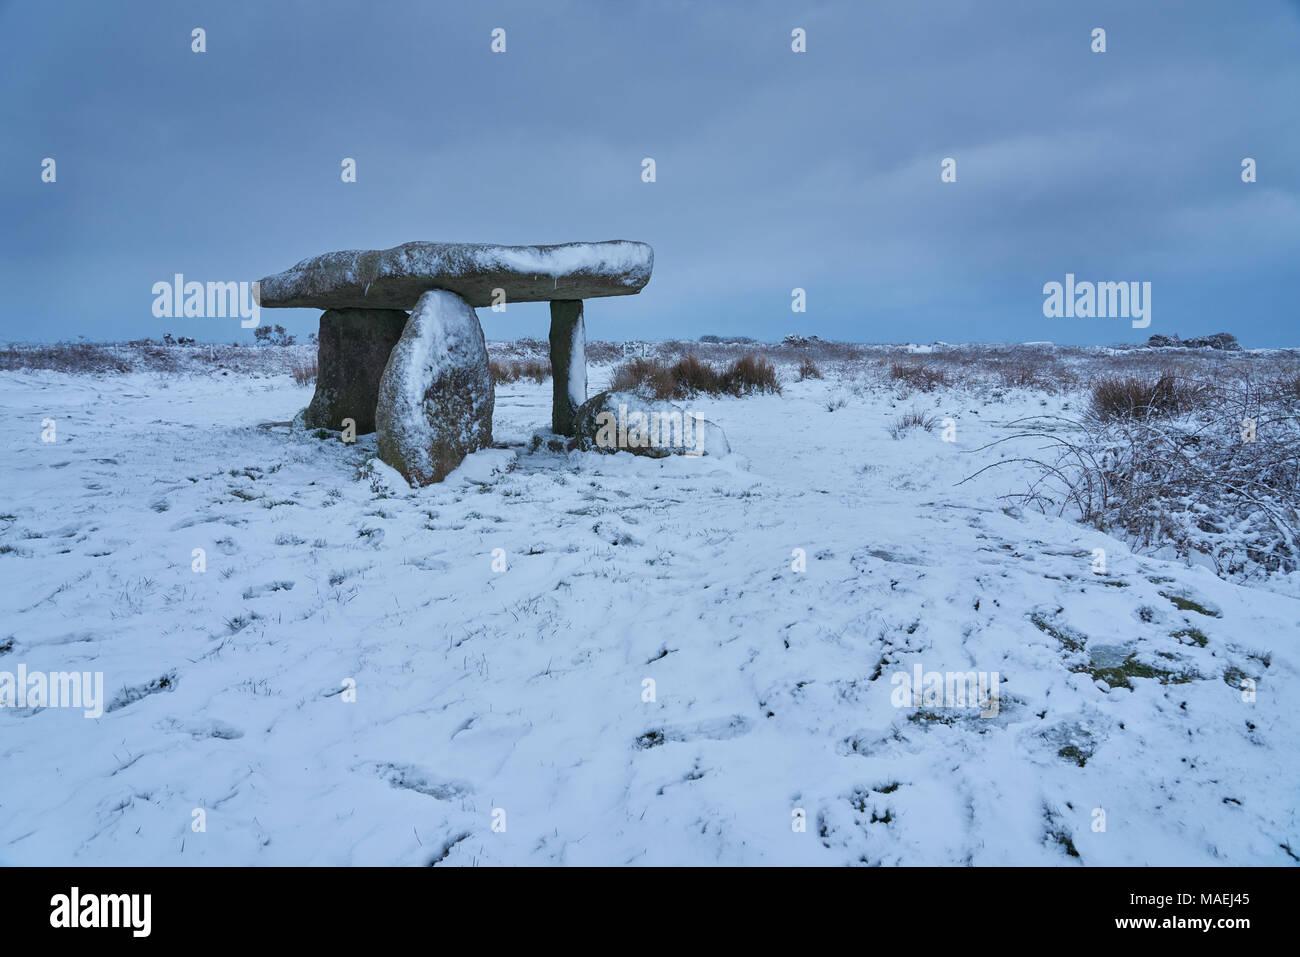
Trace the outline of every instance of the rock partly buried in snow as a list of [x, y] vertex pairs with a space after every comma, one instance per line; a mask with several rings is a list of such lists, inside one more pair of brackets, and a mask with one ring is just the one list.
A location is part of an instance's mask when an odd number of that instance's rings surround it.
[[393, 349], [381, 379], [377, 407], [377, 445], [380, 459], [400, 472], [413, 485], [421, 486], [443, 480], [469, 453], [491, 445], [494, 394], [483, 333], [472, 306], [452, 292], [437, 289], [420, 295], [398, 343]]
[[259, 280], [259, 303], [263, 307], [410, 309], [423, 293], [435, 288], [452, 291], [474, 307], [510, 302], [572, 300], [636, 294], [648, 283], [653, 267], [653, 250], [643, 242], [614, 241], [536, 246], [456, 243], [411, 242], [385, 250], [352, 250], [327, 253], [303, 261], [285, 271]]
[[631, 391], [606, 391], [587, 400], [577, 411], [575, 423], [577, 447], [591, 451], [613, 452], [624, 450], [636, 454], [659, 458], [674, 454], [724, 456], [731, 452], [724, 431], [715, 424], [671, 402], [647, 397]]
[[1168, 336], [1157, 334], [1150, 336], [1147, 345], [1151, 347], [1167, 347], [1208, 348], [1227, 351], [1240, 351], [1241, 347], [1235, 336], [1227, 333], [1217, 333], [1212, 335], [1180, 339], [1178, 335]]
[[376, 412], [380, 381], [392, 350], [400, 338], [407, 320], [407, 314], [402, 310], [338, 309], [325, 311], [320, 318], [317, 379], [315, 393], [303, 416], [303, 423], [310, 428], [343, 429], [343, 419], [353, 418], [357, 435], [375, 432]]

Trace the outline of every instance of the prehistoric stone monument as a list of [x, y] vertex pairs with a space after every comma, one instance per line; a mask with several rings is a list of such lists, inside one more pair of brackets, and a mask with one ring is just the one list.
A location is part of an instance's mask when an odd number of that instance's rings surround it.
[[358, 435], [377, 431], [380, 457], [418, 486], [441, 480], [469, 453], [490, 444], [493, 394], [484, 337], [473, 307], [536, 301], [551, 302], [550, 344], [553, 385], [552, 431], [575, 436], [577, 411], [586, 399], [584, 299], [637, 294], [651, 278], [654, 251], [645, 243], [618, 241], [541, 246], [412, 242], [385, 250], [331, 252], [315, 257], [258, 282], [261, 307], [313, 307], [325, 310], [320, 321], [317, 389], [304, 417], [309, 426], [341, 430], [343, 418], [354, 419]]

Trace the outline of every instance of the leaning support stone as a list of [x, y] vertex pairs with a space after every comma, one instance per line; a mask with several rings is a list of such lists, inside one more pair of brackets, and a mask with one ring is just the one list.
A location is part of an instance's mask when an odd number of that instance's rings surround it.
[[393, 349], [381, 380], [377, 410], [377, 446], [380, 459], [397, 470], [413, 485], [422, 486], [443, 480], [468, 454], [491, 445], [494, 392], [483, 332], [474, 309], [460, 296], [443, 289], [425, 292], [417, 302], [397, 345]]
[[586, 401], [587, 381], [585, 357], [585, 325], [583, 317], [583, 302], [579, 300], [559, 300], [550, 302], [551, 321], [549, 337], [553, 385], [552, 432], [568, 436], [575, 435], [577, 409]]
[[407, 314], [400, 309], [330, 309], [322, 314], [319, 327], [318, 368], [315, 394], [305, 412], [303, 421], [309, 428], [343, 429], [343, 419], [355, 419], [356, 434], [367, 434], [376, 431], [376, 408], [381, 378], [393, 348], [399, 340], [407, 321]]

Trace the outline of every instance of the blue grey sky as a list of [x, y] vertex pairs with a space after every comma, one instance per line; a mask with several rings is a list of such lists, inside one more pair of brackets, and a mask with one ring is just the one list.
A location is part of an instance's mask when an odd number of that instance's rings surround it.
[[[556, 0], [517, 2], [33, 2], [0, 0], [0, 59], [7, 74], [0, 103], [2, 341], [112, 340], [174, 333], [214, 341], [251, 340], [235, 319], [154, 319], [152, 285], [178, 273], [197, 281], [254, 280], [323, 251], [427, 240], [540, 243], [621, 238], [650, 242], [657, 256], [653, 279], [640, 295], [587, 303], [589, 338], [693, 338], [709, 332], [777, 339], [790, 332], [854, 341], [1132, 343], [1155, 333], [1234, 332], [1246, 346], [1300, 345], [1300, 5], [1292, 0], [1140, 2], [885, 0], [804, 3]], [[1126, 319], [1045, 319], [1043, 285], [1069, 273], [1081, 280], [1152, 282], [1151, 327], [1134, 330]], [[516, 304], [502, 314], [479, 310], [488, 338], [546, 337], [546, 304]], [[316, 311], [264, 311], [300, 335], [316, 329]], [[356, 158], [357, 183], [341, 182], [342, 158]], [[957, 182], [940, 182], [943, 157], [957, 160]], [[1257, 183], [1241, 182], [1242, 158], [1257, 160]], [[807, 312], [791, 312], [792, 288], [806, 289]], [[207, 52], [191, 52], [192, 28], [206, 30]], [[506, 53], [491, 52], [491, 30], [506, 29]], [[1093, 27], [1106, 29], [1106, 53], [1091, 52]], [[57, 182], [40, 181], [44, 157], [56, 159]], [[791, 51], [793, 28], [806, 29], [807, 53]], [[656, 159], [657, 182], [642, 182], [643, 157]]]

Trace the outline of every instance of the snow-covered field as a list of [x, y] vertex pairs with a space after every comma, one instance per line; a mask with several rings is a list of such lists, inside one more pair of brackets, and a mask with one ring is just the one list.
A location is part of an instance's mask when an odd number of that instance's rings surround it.
[[[474, 455], [445, 483], [413, 492], [373, 466], [374, 436], [350, 446], [283, 426], [312, 395], [286, 376], [1, 372], [0, 570], [4, 584], [0, 672], [103, 672], [106, 702], [97, 719], [70, 708], [0, 708], [0, 864], [1294, 864], [1300, 857], [1299, 589], [1294, 575], [1267, 588], [1228, 584], [1204, 569], [1138, 556], [1104, 534], [999, 500], [1024, 484], [1013, 466], [955, 483], [1018, 446], [970, 452], [1009, 433], [1012, 419], [1061, 411], [1071, 397], [1014, 389], [1000, 398], [944, 389], [903, 401], [888, 390], [849, 391], [832, 377], [798, 383], [787, 370], [784, 395], [696, 400], [689, 405], [726, 429], [733, 456], [663, 460], [530, 449], [533, 432], [549, 423], [550, 383], [498, 387], [494, 448]], [[947, 704], [899, 702], [894, 675], [924, 672], [997, 673], [997, 714]], [[895, 441], [886, 427], [912, 405], [955, 422], [956, 442], [916, 428]], [[1107, 575], [1093, 571], [1096, 548], [1106, 550]], [[55, 441], [41, 442], [43, 419], [55, 420]], [[610, 371], [592, 367], [593, 394]]]

